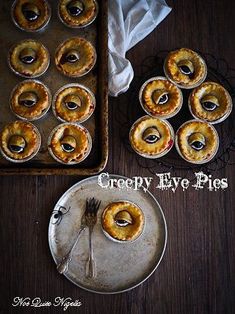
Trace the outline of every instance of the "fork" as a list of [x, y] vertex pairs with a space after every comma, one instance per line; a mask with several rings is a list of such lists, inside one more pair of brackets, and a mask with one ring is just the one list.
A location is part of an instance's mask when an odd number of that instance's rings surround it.
[[94, 198], [86, 201], [86, 203], [88, 208], [89, 208], [85, 216], [86, 224], [89, 229], [89, 255], [88, 260], [86, 266], [86, 276], [89, 278], [93, 278], [96, 276], [95, 269], [95, 262], [93, 254], [92, 231], [93, 233], [94, 225], [96, 224], [97, 220], [97, 212], [101, 203], [101, 201], [99, 201]]
[[86, 220], [85, 216], [87, 215], [88, 211], [90, 208], [88, 200], [86, 200], [86, 207], [81, 219], [81, 225], [78, 232], [77, 237], [74, 243], [66, 255], [65, 255], [57, 266], [57, 269], [60, 274], [67, 272], [69, 264], [71, 261], [73, 252], [79, 239], [82, 232], [87, 226], [86, 224]]

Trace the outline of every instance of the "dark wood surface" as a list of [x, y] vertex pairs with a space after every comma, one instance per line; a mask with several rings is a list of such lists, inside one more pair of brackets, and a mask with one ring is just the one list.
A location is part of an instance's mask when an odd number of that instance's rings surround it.
[[[168, 226], [168, 243], [165, 255], [158, 269], [147, 282], [127, 293], [116, 295], [96, 295], [79, 289], [57, 273], [48, 247], [47, 236], [48, 223], [53, 206], [62, 193], [78, 181], [81, 177], [52, 176], [38, 177], [20, 176], [0, 178], [0, 195], [1, 217], [0, 222], [1, 244], [1, 313], [63, 313], [61, 308], [38, 309], [26, 308], [12, 308], [11, 303], [15, 296], [39, 297], [43, 300], [52, 300], [57, 296], [79, 298], [82, 303], [80, 308], [67, 310], [68, 313], [113, 314], [158, 314], [202, 314], [206, 313], [231, 314], [235, 312], [235, 227], [235, 218], [234, 167], [230, 166], [213, 174], [217, 178], [228, 177], [229, 188], [222, 192], [196, 191], [191, 188], [184, 192], [178, 190], [174, 193], [170, 191], [162, 191], [152, 188], [152, 192], [158, 199], [164, 211]], [[154, 54], [159, 50], [185, 46], [190, 48], [209, 53], [228, 60], [231, 66], [235, 69], [235, 42], [234, 38], [235, 16], [235, 2], [230, 0], [198, 1], [172, 0], [168, 3], [173, 7], [173, 11], [154, 32], [129, 52], [128, 56], [135, 68], [147, 57]], [[106, 171], [128, 176], [141, 175], [150, 176], [149, 172], [140, 168], [132, 154], [128, 152], [120, 139], [119, 127], [114, 116], [119, 114], [120, 106], [135, 105], [127, 102], [125, 96], [121, 96], [116, 99], [110, 99], [110, 156]], [[178, 171], [176, 175], [184, 177], [184, 171]]]

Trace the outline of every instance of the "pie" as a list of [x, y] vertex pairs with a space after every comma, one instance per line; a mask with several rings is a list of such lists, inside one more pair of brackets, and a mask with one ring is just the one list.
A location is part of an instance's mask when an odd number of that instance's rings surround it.
[[130, 132], [130, 142], [132, 147], [136, 152], [145, 157], [156, 158], [161, 156], [169, 151], [172, 147], [174, 143], [174, 137], [173, 130], [168, 122], [160, 119], [147, 116], [144, 116], [136, 121], [133, 125]]
[[26, 161], [34, 157], [37, 153], [40, 147], [41, 143], [41, 138], [39, 133], [37, 129], [34, 125], [29, 122], [20, 121], [16, 121], [6, 125], [3, 129], [0, 135], [0, 147], [3, 154], [8, 160], [13, 161], [20, 162]]
[[89, 118], [93, 112], [95, 107], [95, 97], [88, 89], [83, 86], [79, 84], [70, 84], [65, 86], [55, 95], [53, 103], [53, 110], [57, 118], [64, 122], [83, 122]]
[[144, 84], [140, 91], [140, 100], [144, 110], [149, 114], [154, 117], [160, 117], [164, 118], [171, 117], [177, 113], [180, 109], [182, 105], [183, 99], [182, 93], [180, 89], [175, 85], [163, 77], [157, 77], [152, 79], [151, 79]]
[[120, 201], [116, 202], [113, 202], [105, 208], [101, 218], [103, 230], [110, 236], [115, 239], [119, 241], [133, 241], [137, 239], [141, 234], [143, 230], [144, 226], [144, 215], [142, 211], [138, 206], [131, 202], [125, 201]]
[[34, 80], [25, 80], [17, 85], [14, 89], [11, 95], [10, 101], [10, 105], [11, 109], [15, 115], [23, 119], [30, 120], [35, 120], [40, 118], [49, 110], [51, 102], [51, 96], [49, 91], [47, 87], [42, 83], [38, 81]]
[[60, 0], [59, 5], [59, 15], [63, 23], [67, 26], [75, 28], [78, 27], [83, 27], [88, 25], [93, 22], [96, 17], [98, 9], [98, 6], [96, 1], [92, 0], [83, 0], [79, 1], [73, 0]]
[[75, 164], [80, 162], [86, 158], [90, 152], [91, 148], [91, 139], [89, 134], [87, 130], [83, 127], [81, 125], [69, 123], [63, 123], [58, 126], [53, 130], [49, 139], [49, 151], [56, 160], [65, 164]]
[[51, 15], [51, 10], [49, 5], [47, 1], [45, 0], [16, 0], [13, 5], [12, 13], [12, 17], [14, 22], [19, 28], [23, 30], [32, 32], [41, 30], [41, 29], [47, 25], [50, 19]]
[[207, 73], [207, 68], [205, 63], [201, 56], [197, 53], [189, 49], [185, 48], [180, 49], [175, 51], [170, 52], [167, 56], [165, 60], [164, 67], [165, 74], [167, 78], [177, 85], [182, 88], [193, 88], [201, 84], [205, 80]]
[[95, 49], [91, 43], [85, 39], [79, 37], [75, 37], [67, 40], [60, 45], [57, 49], [55, 56], [55, 62], [58, 70], [62, 72], [65, 75], [71, 77], [79, 77], [84, 75], [88, 73], [92, 69], [95, 64], [96, 60], [96, 53]]
[[231, 113], [232, 107], [232, 101], [231, 97], [225, 88], [219, 84], [214, 82], [205, 82], [198, 87], [194, 89], [189, 98], [189, 106], [194, 117], [207, 121], [211, 123], [216, 123], [221, 122], [221, 118], [223, 120]]
[[17, 74], [24, 77], [29, 78], [34, 78], [39, 76], [43, 74], [47, 69], [49, 65], [50, 59], [48, 50], [39, 42], [35, 40], [27, 39], [29, 40], [24, 40], [20, 42], [11, 48], [9, 54], [9, 63], [12, 70]]
[[218, 134], [213, 126], [206, 122], [201, 121], [197, 120], [192, 120], [185, 123], [181, 126], [177, 132], [176, 139], [176, 146], [181, 156], [186, 160], [193, 163], [203, 163], [208, 161], [212, 159], [216, 153], [218, 148], [219, 142]]

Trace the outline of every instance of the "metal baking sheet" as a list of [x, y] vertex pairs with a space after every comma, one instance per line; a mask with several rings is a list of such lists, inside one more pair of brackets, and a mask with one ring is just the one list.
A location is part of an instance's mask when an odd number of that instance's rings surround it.
[[[93, 147], [91, 153], [86, 160], [77, 165], [72, 166], [62, 165], [56, 162], [49, 154], [47, 148], [47, 141], [49, 134], [54, 127], [60, 123], [54, 116], [51, 109], [46, 116], [40, 120], [33, 122], [39, 129], [42, 136], [42, 146], [37, 156], [30, 161], [23, 164], [17, 164], [11, 163], [0, 156], [0, 175], [7, 174], [24, 174], [47, 175], [55, 174], [74, 175], [91, 175], [99, 172], [105, 167], [108, 156], [108, 88], [107, 76], [108, 71], [107, 58], [108, 53], [107, 46], [107, 1], [98, 1], [99, 7], [99, 12], [96, 20], [90, 25], [81, 29], [72, 29], [65, 26], [59, 19], [57, 15], [57, 9], [58, 1], [48, 1], [52, 9], [52, 18], [45, 30], [35, 33], [30, 33], [22, 31], [15, 26], [11, 19], [11, 8], [13, 1], [1, 1], [0, 8], [1, 29], [0, 34], [0, 47], [2, 55], [0, 59], [0, 67], [1, 71], [0, 80], [1, 91], [0, 96], [0, 131], [6, 123], [17, 120], [9, 108], [9, 99], [11, 92], [15, 85], [24, 80], [16, 75], [10, 70], [7, 62], [7, 58], [10, 47], [21, 40], [30, 38], [35, 39], [41, 42], [48, 48], [50, 55], [50, 66], [46, 73], [39, 77], [38, 79], [47, 85], [53, 95], [64, 85], [70, 83], [80, 83], [91, 89], [96, 97], [96, 108], [94, 114], [86, 122], [82, 123], [90, 132], [93, 142]], [[79, 78], [69, 78], [60, 73], [56, 68], [54, 60], [55, 49], [67, 38], [79, 36], [89, 39], [96, 48], [97, 54], [97, 63], [93, 70], [83, 77]]]
[[[93, 197], [102, 201], [99, 209], [97, 222], [94, 228], [92, 239], [94, 250], [94, 255], [96, 266], [96, 277], [92, 279], [85, 278], [85, 268], [88, 257], [88, 229], [84, 230], [75, 248], [72, 259], [70, 263], [68, 271], [65, 275], [68, 279], [76, 285], [82, 288], [96, 293], [111, 294], [123, 292], [131, 289], [137, 286], [146, 280], [157, 268], [163, 256], [165, 250], [167, 239], [167, 229], [164, 215], [159, 204], [152, 194], [142, 189], [138, 190], [131, 189], [103, 188], [98, 185], [98, 176], [94, 176], [79, 182], [66, 191], [58, 201], [53, 210], [49, 224], [48, 237], [51, 253], [56, 264], [58, 264], [74, 243], [81, 222], [81, 218], [85, 208], [86, 199]], [[101, 215], [104, 208], [110, 203], [118, 200], [127, 200], [133, 202], [141, 208], [145, 217], [145, 225], [143, 233], [136, 241], [127, 243], [117, 243], [107, 238], [104, 234], [101, 228]], [[115, 175], [109, 177], [113, 179], [127, 179], [127, 178]], [[60, 210], [65, 214], [58, 219], [58, 210]]]

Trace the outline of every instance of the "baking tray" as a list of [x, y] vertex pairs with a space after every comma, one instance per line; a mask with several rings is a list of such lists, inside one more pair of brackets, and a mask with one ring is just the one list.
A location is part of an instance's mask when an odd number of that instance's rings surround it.
[[[90, 25], [81, 29], [72, 29], [65, 26], [59, 19], [57, 12], [58, 1], [48, 1], [52, 9], [52, 15], [51, 20], [45, 30], [35, 33], [28, 33], [17, 28], [11, 20], [11, 8], [13, 1], [6, 0], [0, 2], [0, 18], [1, 22], [0, 39], [0, 49], [1, 53], [0, 64], [0, 84], [1, 88], [0, 99], [0, 131], [6, 123], [17, 120], [9, 108], [9, 99], [11, 92], [15, 85], [24, 80], [24, 79], [17, 76], [10, 70], [7, 62], [7, 58], [10, 47], [21, 40], [29, 38], [39, 40], [49, 49], [51, 60], [49, 68], [46, 73], [39, 77], [38, 79], [47, 85], [53, 96], [59, 88], [68, 83], [79, 83], [89, 87], [96, 97], [96, 108], [94, 114], [85, 122], [81, 124], [89, 130], [94, 144], [91, 153], [84, 161], [77, 165], [69, 166], [60, 164], [53, 160], [49, 154], [47, 148], [47, 141], [49, 134], [54, 127], [60, 123], [54, 116], [51, 109], [47, 115], [40, 120], [33, 122], [39, 129], [42, 136], [42, 146], [37, 156], [28, 162], [21, 164], [10, 163], [0, 156], [0, 175], [22, 174], [29, 175], [92, 175], [102, 171], [107, 162], [108, 156], [108, 49], [107, 45], [108, 29], [108, 5], [107, 0], [98, 1], [99, 9], [98, 15], [95, 21]], [[79, 78], [69, 78], [60, 73], [56, 68], [54, 61], [55, 48], [66, 39], [75, 36], [80, 36], [90, 40], [96, 48], [97, 54], [97, 61], [93, 70], [83, 77]]]
[[[92, 237], [96, 269], [94, 278], [87, 278], [85, 269], [88, 257], [89, 240], [88, 227], [83, 231], [73, 252], [72, 258], [68, 268], [68, 271], [64, 274], [66, 278], [79, 287], [92, 292], [106, 294], [112, 294], [124, 292], [133, 289], [145, 281], [152, 275], [159, 265], [163, 257], [165, 251], [167, 240], [167, 226], [164, 214], [158, 202], [150, 192], [143, 189], [136, 190], [132, 188], [119, 189], [118, 187], [110, 188], [103, 188], [98, 183], [98, 176], [92, 176], [75, 184], [62, 195], [53, 209], [49, 224], [48, 233], [48, 240], [51, 253], [56, 264], [66, 255], [76, 239], [81, 222], [81, 218], [85, 209], [86, 199], [93, 197], [101, 201], [97, 216], [97, 222], [94, 228]], [[145, 219], [145, 224], [144, 229], [139, 238], [132, 242], [120, 243], [115, 242], [107, 238], [102, 230], [101, 223], [101, 216], [105, 207], [112, 202], [119, 200], [127, 200], [134, 203], [142, 209]], [[109, 178], [119, 180], [127, 180], [126, 176], [110, 175]], [[58, 272], [58, 277], [61, 276]]]

